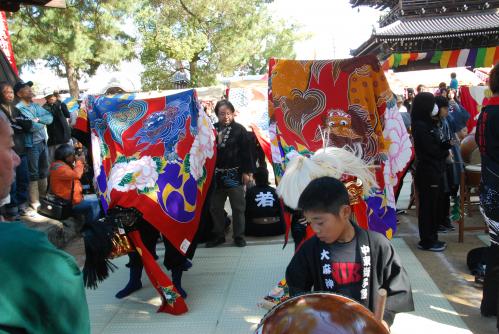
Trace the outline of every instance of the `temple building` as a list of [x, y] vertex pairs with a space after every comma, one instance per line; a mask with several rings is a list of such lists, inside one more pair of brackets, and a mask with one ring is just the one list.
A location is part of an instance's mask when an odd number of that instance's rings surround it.
[[380, 18], [379, 28], [375, 28], [371, 37], [356, 49], [351, 51], [352, 56], [358, 56], [368, 54], [376, 54], [386, 70], [390, 68], [399, 71], [466, 66], [470, 68], [491, 66], [499, 61], [499, 0], [485, 1], [450, 0], [444, 1], [417, 0], [350, 0], [352, 7], [369, 6], [387, 12]]

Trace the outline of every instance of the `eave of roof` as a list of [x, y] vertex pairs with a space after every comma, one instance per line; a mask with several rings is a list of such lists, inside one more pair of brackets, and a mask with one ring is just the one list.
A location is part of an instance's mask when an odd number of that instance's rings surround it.
[[494, 33], [499, 32], [499, 10], [494, 10], [490, 11], [461, 15], [433, 16], [429, 16], [413, 18], [403, 18], [387, 26], [376, 29], [374, 36], [382, 40], [419, 39], [432, 38], [436, 38], [443, 35], [450, 37], [468, 36], [485, 33]]

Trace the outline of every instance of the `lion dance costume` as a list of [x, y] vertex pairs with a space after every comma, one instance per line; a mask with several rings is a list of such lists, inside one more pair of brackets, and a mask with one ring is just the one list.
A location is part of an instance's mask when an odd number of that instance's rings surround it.
[[[405, 174], [414, 153], [410, 139], [397, 108], [395, 100], [377, 58], [370, 55], [350, 59], [338, 60], [304, 61], [277, 59], [271, 59], [269, 67], [269, 105], [271, 153], [279, 193], [287, 207], [296, 208], [299, 196], [311, 180], [323, 176], [332, 176], [343, 181], [349, 192], [353, 218], [360, 227], [382, 233], [390, 239], [396, 231], [396, 215], [395, 192], [401, 185], [401, 176]], [[287, 299], [286, 286], [284, 279], [270, 293], [260, 305], [268, 307]], [[306, 239], [313, 235], [313, 231], [308, 227]], [[290, 231], [289, 215], [286, 220]]]
[[[114, 214], [114, 229], [124, 227], [127, 236], [141, 257], [146, 273], [163, 300], [158, 312], [181, 314], [187, 312], [187, 306], [168, 276], [164, 274], [142, 241], [140, 233], [133, 227], [132, 215], [150, 224], [156, 229], [182, 254], [188, 254], [197, 230], [202, 208], [213, 174], [216, 156], [215, 137], [210, 119], [201, 109], [194, 90], [189, 90], [173, 95], [154, 97], [147, 95], [121, 94], [110, 96], [88, 97], [84, 102], [75, 128], [90, 135], [92, 158], [98, 196], [108, 216]], [[99, 271], [85, 270], [87, 286], [95, 286], [97, 281], [106, 277], [109, 264], [103, 269], [101, 260]], [[127, 246], [122, 237], [114, 237], [114, 250], [118, 245], [126, 251]], [[106, 249], [101, 256], [111, 257], [112, 249]], [[108, 242], [113, 233], [109, 232], [104, 239]]]

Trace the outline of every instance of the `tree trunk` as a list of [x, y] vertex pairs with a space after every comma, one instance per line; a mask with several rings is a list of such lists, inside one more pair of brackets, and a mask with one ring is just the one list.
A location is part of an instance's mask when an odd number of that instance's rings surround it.
[[191, 88], [192, 87], [196, 87], [198, 84], [197, 79], [198, 81], [197, 74], [197, 62], [196, 57], [194, 61], [189, 62], [190, 83]]
[[75, 69], [71, 64], [65, 63], [66, 72], [69, 88], [70, 96], [77, 99], [79, 96], [79, 92], [78, 79], [77, 74]]

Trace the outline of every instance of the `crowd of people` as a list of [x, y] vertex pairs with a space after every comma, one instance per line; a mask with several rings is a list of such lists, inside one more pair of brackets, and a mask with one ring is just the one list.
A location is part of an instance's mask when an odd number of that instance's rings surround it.
[[[410, 311], [414, 308], [409, 280], [401, 262], [389, 241], [380, 234], [361, 230], [350, 218], [352, 212], [346, 187], [337, 179], [327, 176], [313, 180], [299, 196], [300, 211], [293, 211], [291, 229], [296, 246], [301, 244], [287, 268], [286, 276], [292, 296], [312, 290], [329, 290], [349, 296], [373, 310], [373, 297], [365, 288], [371, 284], [376, 291], [382, 287], [388, 291], [388, 305], [384, 320], [390, 325], [396, 312]], [[32, 82], [20, 82], [13, 86], [0, 82], [0, 197], [3, 217], [9, 221], [35, 215], [40, 199], [47, 191], [72, 203], [73, 215], [82, 216], [87, 226], [104, 215], [97, 199], [85, 198], [81, 182], [86, 166], [85, 155], [75, 149], [68, 120], [70, 115], [65, 104], [61, 102], [57, 94], [49, 94], [43, 107], [33, 102]], [[460, 151], [460, 142], [467, 134], [466, 123], [470, 115], [462, 106], [457, 95], [457, 81], [454, 74], [449, 85], [443, 83], [434, 94], [421, 85], [415, 91], [408, 89], [406, 99], [398, 95], [397, 102], [404, 124], [411, 135], [415, 147], [414, 182], [419, 199], [418, 221], [420, 241], [417, 248], [437, 252], [445, 250], [447, 244], [439, 239], [438, 234], [454, 230], [450, 213], [451, 200], [457, 198], [460, 176], [464, 166]], [[214, 106], [217, 154], [213, 186], [205, 204], [213, 223], [206, 247], [215, 247], [225, 243], [227, 220], [225, 205], [228, 198], [232, 212], [232, 231], [234, 244], [239, 247], [246, 246], [245, 235], [254, 236], [278, 235], [285, 232], [283, 213], [276, 190], [269, 185], [269, 172], [256, 141], [241, 124], [236, 123], [234, 106], [228, 100], [221, 100]], [[28, 327], [26, 319], [36, 318], [30, 309], [20, 308], [23, 286], [17, 275], [28, 275], [44, 287], [30, 290], [41, 295], [31, 297], [45, 302], [32, 308], [52, 309], [49, 305], [65, 305], [51, 321], [40, 322], [37, 326], [48, 326], [58, 332], [89, 332], [88, 312], [80, 272], [72, 258], [50, 245], [46, 238], [17, 224], [0, 224], [0, 251], [10, 255], [0, 263], [0, 271], [13, 276], [8, 280], [20, 285], [18, 290], [9, 289], [12, 296], [0, 302], [0, 308], [10, 310], [8, 314], [0, 311], [0, 329], [15, 333], [19, 329], [31, 332], [43, 332], [42, 327]], [[481, 211], [489, 228], [491, 239], [481, 312], [485, 316], [497, 315], [499, 271], [499, 64], [490, 73], [490, 87], [494, 96], [488, 106], [483, 108], [476, 130], [476, 137], [482, 159]], [[138, 253], [130, 253], [130, 279], [126, 286], [115, 295], [122, 299], [141, 288], [142, 261]], [[171, 256], [163, 262], [172, 273], [172, 280], [182, 297], [188, 296], [181, 284], [182, 273], [193, 265], [183, 256]], [[153, 253], [160, 234], [145, 221], [138, 228], [148, 249]], [[27, 272], [18, 264], [19, 249], [37, 256], [39, 261]], [[331, 273], [330, 258], [332, 265], [364, 274], [323, 279]], [[41, 273], [53, 266], [57, 279], [48, 283]], [[303, 243], [307, 223], [316, 234]], [[163, 238], [168, 254], [177, 252], [167, 240]], [[40, 291], [53, 287], [48, 296]], [[62, 281], [67, 286], [59, 289]]]
[[452, 72], [449, 86], [444, 82], [440, 83], [439, 88], [432, 93], [423, 85], [418, 86], [415, 95], [413, 89], [407, 89], [407, 97], [404, 101], [402, 96], [397, 96], [397, 104], [405, 125], [412, 138], [415, 149], [415, 160], [412, 166], [415, 187], [418, 198], [419, 207], [418, 214], [420, 241], [418, 245], [420, 249], [432, 251], [444, 251], [447, 245], [438, 239], [438, 233], [445, 233], [456, 230], [452, 222], [460, 217], [451, 217], [451, 198], [456, 204], [459, 189], [461, 173], [464, 169], [464, 164], [460, 150], [460, 143], [468, 134], [466, 125], [470, 115], [464, 108], [460, 102], [458, 96], [456, 75]]
[[70, 115], [66, 105], [61, 101], [58, 92], [50, 94], [45, 97], [46, 102], [43, 106], [33, 101], [34, 95], [32, 89], [33, 83], [20, 81], [13, 86], [6, 82], [0, 83], [0, 108], [7, 117], [14, 131], [15, 152], [20, 158], [20, 163], [16, 170], [16, 177], [12, 186], [8, 202], [2, 208], [2, 214], [8, 220], [17, 220], [24, 216], [33, 218], [37, 216], [37, 209], [40, 205], [40, 198], [45, 195], [49, 186], [48, 180], [51, 164], [55, 161], [57, 148], [64, 144], [72, 145], [71, 136], [71, 131], [68, 121]]

